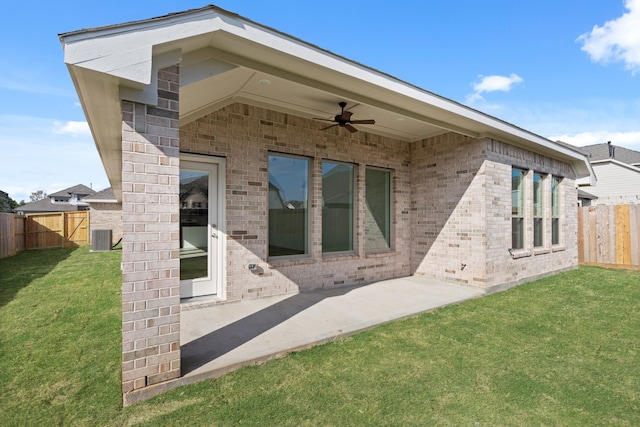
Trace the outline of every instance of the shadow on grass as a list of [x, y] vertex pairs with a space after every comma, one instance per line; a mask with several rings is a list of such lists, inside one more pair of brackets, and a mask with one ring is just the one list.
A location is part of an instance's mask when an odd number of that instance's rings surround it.
[[2, 307], [14, 299], [18, 292], [29, 285], [34, 281], [47, 275], [61, 262], [67, 258], [80, 247], [72, 247], [70, 248], [61, 248], [23, 251], [14, 256], [0, 259], [0, 307]]

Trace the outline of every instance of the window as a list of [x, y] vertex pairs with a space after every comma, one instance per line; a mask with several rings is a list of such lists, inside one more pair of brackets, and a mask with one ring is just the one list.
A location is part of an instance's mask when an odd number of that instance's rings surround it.
[[309, 222], [308, 217], [309, 181], [310, 171], [308, 159], [290, 156], [271, 154], [269, 158], [268, 168], [269, 176], [269, 257], [308, 255], [308, 229]]
[[534, 247], [539, 247], [543, 246], [543, 217], [544, 213], [543, 192], [543, 181], [544, 183], [543, 175], [539, 173], [533, 173], [533, 229]]
[[322, 196], [323, 200], [322, 213], [322, 249], [324, 253], [354, 251], [354, 166], [350, 165], [326, 161], [322, 163]]
[[562, 179], [554, 176], [552, 179], [551, 194], [551, 200], [552, 232], [552, 245], [560, 245], [560, 184]]
[[524, 183], [525, 171], [514, 167], [512, 170], [512, 249], [524, 249]]
[[372, 168], [367, 168], [365, 179], [365, 197], [366, 201], [365, 218], [365, 251], [381, 251], [391, 249], [391, 173], [387, 170]]

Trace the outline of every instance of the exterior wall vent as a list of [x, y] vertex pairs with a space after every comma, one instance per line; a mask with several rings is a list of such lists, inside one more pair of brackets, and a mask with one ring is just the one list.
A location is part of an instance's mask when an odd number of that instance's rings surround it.
[[109, 230], [101, 229], [92, 230], [92, 251], [108, 251], [112, 249], [112, 230], [108, 229]]

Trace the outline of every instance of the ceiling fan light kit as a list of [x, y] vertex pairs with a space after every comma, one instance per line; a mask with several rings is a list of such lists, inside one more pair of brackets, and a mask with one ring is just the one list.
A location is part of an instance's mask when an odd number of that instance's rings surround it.
[[325, 130], [337, 126], [346, 128], [349, 132], [353, 133], [358, 131], [358, 129], [351, 125], [356, 124], [375, 124], [375, 120], [371, 119], [359, 120], [351, 120], [353, 113], [349, 111], [345, 111], [345, 108], [348, 104], [343, 101], [338, 104], [341, 108], [341, 113], [335, 116], [333, 120], [324, 119], [320, 118], [315, 118], [315, 120], [327, 121], [331, 122], [335, 122], [335, 124], [325, 127], [320, 130]]

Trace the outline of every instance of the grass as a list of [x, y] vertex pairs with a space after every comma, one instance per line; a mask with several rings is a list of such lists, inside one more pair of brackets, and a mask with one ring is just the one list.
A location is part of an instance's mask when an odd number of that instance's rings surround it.
[[120, 406], [120, 337], [119, 252], [90, 253], [86, 248], [29, 252], [0, 261], [0, 329], [2, 341], [0, 356], [0, 418], [2, 425], [452, 425], [488, 426], [505, 425], [594, 425], [635, 426], [640, 423], [640, 272], [584, 267], [503, 292], [386, 325], [254, 367], [246, 367], [223, 377], [176, 389], [123, 410]]

